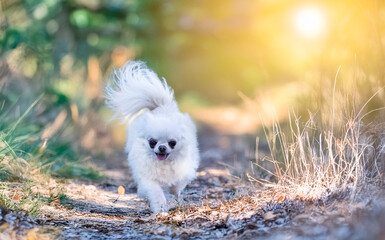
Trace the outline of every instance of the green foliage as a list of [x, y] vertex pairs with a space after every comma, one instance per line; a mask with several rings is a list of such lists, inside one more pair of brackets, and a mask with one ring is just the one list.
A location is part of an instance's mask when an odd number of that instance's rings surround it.
[[[20, 107], [18, 103], [10, 103], [5, 99], [2, 100], [3, 108], [0, 114], [0, 156], [3, 161], [6, 161], [6, 165], [13, 164], [16, 166], [3, 166], [0, 171], [0, 177], [4, 180], [17, 179], [19, 174], [24, 175], [19, 172], [11, 173], [10, 170], [17, 170], [26, 171], [30, 168], [39, 168], [43, 170], [49, 170], [55, 173], [61, 171], [64, 166], [72, 166], [71, 162], [78, 162], [79, 159], [85, 158], [85, 152], [74, 149], [74, 145], [75, 134], [71, 139], [61, 136], [62, 133], [59, 128], [51, 137], [54, 139], [47, 140], [42, 138], [42, 133], [51, 120], [47, 119], [47, 115], [51, 115], [61, 109], [65, 108], [65, 104], [60, 104], [59, 99], [55, 109], [50, 109], [47, 105], [44, 112], [37, 114], [34, 110], [39, 103], [39, 109], [44, 109], [45, 96], [39, 96], [20, 116], [12, 117], [16, 115], [15, 110], [16, 106]], [[73, 168], [82, 169], [79, 171], [94, 172], [91, 176], [97, 178], [97, 171], [92, 167], [87, 167], [87, 163], [77, 164]], [[72, 124], [70, 119], [66, 119], [61, 128], [66, 129]], [[65, 177], [73, 177], [68, 173]], [[28, 166], [27, 170], [24, 165]]]
[[[31, 188], [33, 184], [26, 182], [17, 186], [10, 184], [5, 184], [3, 183], [0, 187], [2, 191], [0, 194], [0, 206], [2, 209], [6, 209], [14, 211], [23, 211], [29, 214], [34, 216], [38, 215], [41, 207], [46, 201], [38, 194], [31, 192]], [[15, 192], [12, 194], [7, 194], [3, 192]]]
[[[51, 186], [50, 174], [60, 177], [76, 178], [85, 178], [97, 180], [102, 178], [97, 169], [86, 161], [80, 159], [85, 159], [85, 152], [74, 148], [74, 134], [71, 141], [62, 135], [62, 131], [58, 130], [57, 132], [52, 134], [51, 139], [43, 139], [42, 135], [50, 121], [47, 117], [59, 109], [63, 109], [65, 104], [57, 104], [55, 108], [49, 109], [49, 105], [44, 108], [44, 103], [48, 100], [42, 95], [24, 110], [19, 109], [23, 107], [22, 99], [12, 102], [7, 98], [1, 99], [2, 107], [0, 113], [0, 176], [2, 192], [0, 195], [0, 207], [17, 211], [24, 211], [32, 215], [37, 215], [40, 209], [43, 204], [49, 204], [54, 201], [59, 202], [65, 198], [62, 188], [56, 185]], [[72, 124], [68, 118], [61, 128], [65, 128]], [[46, 109], [38, 114], [37, 109]]]
[[[310, 5], [323, 10], [326, 24], [324, 35], [314, 39], [309, 39], [299, 34], [293, 26], [296, 11], [309, 4], [296, 1], [290, 3], [248, 0], [241, 3], [235, 0], [221, 1], [209, 1], [199, 4], [189, 1], [124, 0], [108, 1], [101, 0], [89, 1], [61, 1], [57, 0], [27, 1], [16, 0], [2, 2], [3, 20], [0, 36], [1, 56], [6, 57], [17, 49], [21, 50], [23, 71], [38, 84], [71, 79], [76, 76], [82, 79], [87, 79], [87, 61], [92, 56], [96, 56], [100, 61], [100, 69], [107, 74], [111, 69], [111, 53], [121, 45], [135, 53], [128, 58], [135, 57], [148, 61], [150, 66], [168, 79], [178, 95], [191, 94], [198, 94], [213, 102], [240, 100], [235, 92], [239, 90], [248, 95], [254, 95], [256, 90], [290, 81], [300, 81], [306, 83], [310, 74], [312, 82], [324, 81], [324, 75], [332, 79], [339, 65], [350, 67], [358, 65], [368, 74], [380, 80], [380, 85], [384, 83], [382, 75], [385, 45], [380, 41], [383, 37], [384, 17], [380, 14], [385, 8], [383, 2], [341, 1], [325, 1]], [[64, 71], [63, 67], [70, 58], [70, 70]]]
[[48, 188], [49, 186], [45, 184], [41, 186], [39, 183], [27, 181], [25, 181], [21, 183], [15, 183], [3, 182], [0, 186], [1, 193], [0, 194], [0, 208], [13, 211], [22, 211], [33, 216], [37, 216], [40, 212], [41, 207], [46, 204], [53, 204], [60, 203], [66, 199], [66, 195], [64, 193], [62, 188], [58, 187], [50, 187], [47, 195], [33, 190], [34, 187], [43, 187]]

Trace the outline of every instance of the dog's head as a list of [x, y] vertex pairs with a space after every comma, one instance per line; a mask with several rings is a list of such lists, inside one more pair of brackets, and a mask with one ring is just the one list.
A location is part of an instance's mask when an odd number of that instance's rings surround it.
[[153, 150], [158, 160], [166, 160], [175, 148], [178, 142], [178, 141], [173, 138], [168, 139], [162, 138], [157, 139], [153, 138], [149, 138], [151, 139], [148, 139], [148, 143], [149, 147]]
[[169, 159], [174, 159], [178, 158], [180, 151], [185, 143], [183, 135], [183, 123], [178, 119], [170, 117], [161, 117], [158, 116], [150, 118], [147, 122], [146, 133], [146, 146], [154, 158], [161, 161]]

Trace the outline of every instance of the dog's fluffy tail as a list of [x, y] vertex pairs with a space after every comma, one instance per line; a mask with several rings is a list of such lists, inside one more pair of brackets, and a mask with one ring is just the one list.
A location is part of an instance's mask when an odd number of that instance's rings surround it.
[[147, 109], [152, 110], [160, 106], [176, 108], [178, 107], [174, 98], [173, 90], [168, 86], [165, 80], [161, 81], [155, 72], [149, 69], [143, 61], [129, 61], [122, 67], [115, 70], [112, 74], [112, 80], [106, 88], [106, 102], [108, 107], [115, 111], [114, 118], [120, 118], [131, 117], [143, 109]]

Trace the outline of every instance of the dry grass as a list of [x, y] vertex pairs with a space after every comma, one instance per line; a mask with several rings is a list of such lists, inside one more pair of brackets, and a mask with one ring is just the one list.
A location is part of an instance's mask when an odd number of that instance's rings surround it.
[[[271, 187], [284, 193], [293, 199], [298, 198], [304, 200], [324, 200], [333, 194], [339, 193], [352, 199], [366, 187], [383, 183], [383, 177], [385, 149], [385, 138], [383, 125], [373, 123], [366, 125], [362, 121], [366, 114], [362, 114], [364, 107], [371, 99], [369, 100], [354, 117], [336, 126], [333, 120], [328, 126], [315, 120], [315, 116], [311, 116], [307, 122], [301, 123], [300, 119], [294, 115], [294, 119], [290, 118], [289, 122], [288, 131], [283, 131], [278, 123], [274, 124], [271, 130], [266, 130], [265, 133], [269, 140], [270, 156], [265, 157], [258, 161], [259, 156], [256, 156], [256, 165], [270, 174], [274, 180], [267, 180], [259, 176], [248, 175], [249, 179], [266, 187]], [[333, 110], [332, 119], [336, 116]]]
[[46, 108], [43, 95], [36, 99], [23, 113], [24, 103], [20, 101], [13, 102], [7, 99], [0, 99], [1, 104], [0, 111], [0, 191], [0, 208], [15, 211], [21, 211], [33, 215], [39, 215], [41, 206], [59, 201], [65, 197], [61, 185], [57, 182], [61, 180], [52, 178], [52, 175], [63, 177], [87, 177], [91, 179], [96, 179], [99, 175], [96, 169], [79, 159], [83, 158], [83, 153], [75, 148], [75, 137], [70, 135], [72, 142], [68, 141], [66, 136], [63, 133], [63, 129], [66, 129], [65, 133], [70, 133], [69, 122], [67, 111], [60, 107], [54, 107], [51, 112], [45, 114], [41, 114]]
[[53, 202], [62, 200], [65, 196], [63, 189], [60, 183], [50, 177], [46, 170], [46, 166], [41, 166], [36, 159], [29, 159], [27, 160], [20, 157], [15, 158], [11, 156], [0, 154], [0, 164], [2, 181], [0, 184], [0, 207], [3, 209], [7, 209], [17, 211], [22, 211], [31, 215], [38, 215], [40, 212], [40, 208], [45, 204], [50, 204]]

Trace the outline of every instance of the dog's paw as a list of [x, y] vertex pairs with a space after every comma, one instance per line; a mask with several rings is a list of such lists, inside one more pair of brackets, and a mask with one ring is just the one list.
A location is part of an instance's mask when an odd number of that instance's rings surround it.
[[159, 212], [161, 213], [157, 213], [156, 216], [165, 217], [167, 217], [168, 216], [168, 212]]
[[156, 214], [161, 213], [166, 213], [168, 212], [168, 208], [166, 199], [163, 197], [162, 199], [158, 201], [154, 201], [150, 203], [152, 212]]
[[162, 207], [155, 206], [151, 206], [151, 211], [155, 214], [167, 214], [168, 212], [168, 207], [166, 206], [160, 206]]

